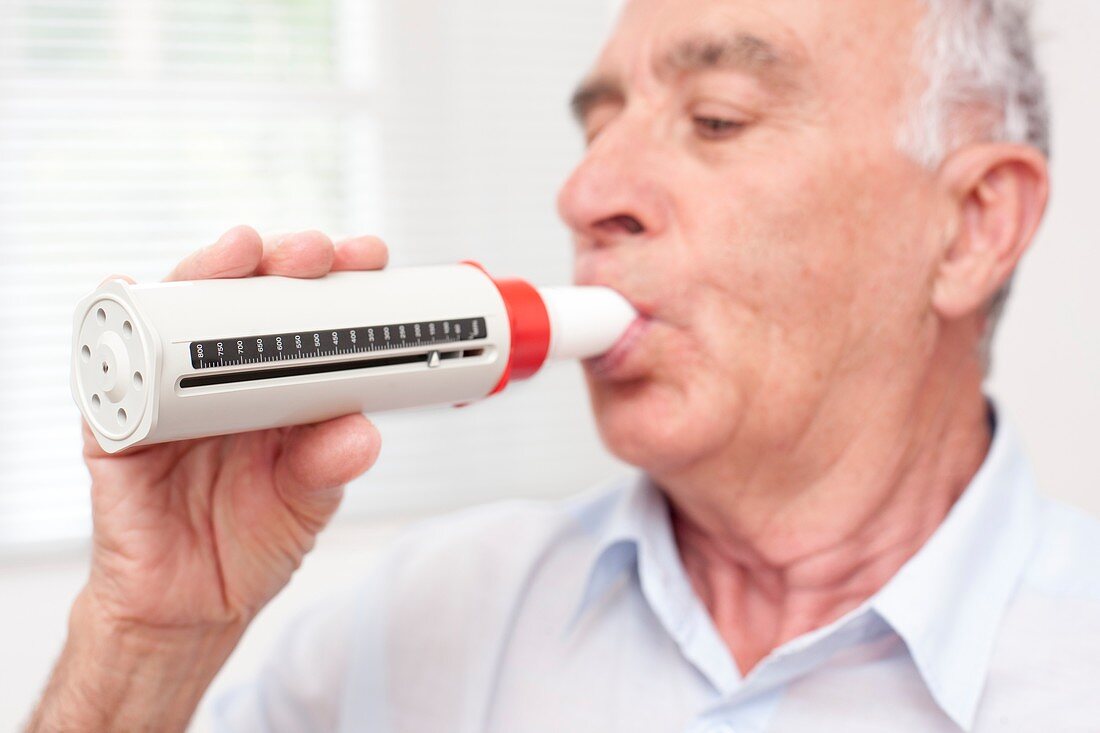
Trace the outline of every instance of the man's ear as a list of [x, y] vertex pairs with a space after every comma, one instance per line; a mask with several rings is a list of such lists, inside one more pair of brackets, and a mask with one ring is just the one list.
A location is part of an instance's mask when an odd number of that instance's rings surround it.
[[933, 287], [932, 304], [944, 319], [954, 319], [976, 312], [985, 306], [1007, 281], [1034, 237], [1045, 210], [1049, 194], [1049, 172], [1046, 158], [1039, 150], [1028, 146], [1004, 143], [981, 143], [967, 146], [953, 153], [941, 167], [938, 176], [946, 188], [955, 219], [952, 236], [945, 242]]

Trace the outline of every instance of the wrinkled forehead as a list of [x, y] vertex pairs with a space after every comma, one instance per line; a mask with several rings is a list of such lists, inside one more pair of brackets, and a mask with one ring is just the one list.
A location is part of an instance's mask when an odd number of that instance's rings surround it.
[[619, 19], [592, 73], [624, 80], [648, 75], [658, 79], [698, 67], [732, 67], [780, 84], [868, 85], [895, 88], [912, 74], [916, 31], [926, 11], [924, 0], [628, 0], [623, 5]]

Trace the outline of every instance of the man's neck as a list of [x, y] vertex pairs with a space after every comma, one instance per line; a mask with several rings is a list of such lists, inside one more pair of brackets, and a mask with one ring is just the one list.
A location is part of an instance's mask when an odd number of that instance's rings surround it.
[[980, 374], [967, 384], [930, 385], [935, 401], [922, 400], [907, 416], [868, 422], [822, 475], [797, 487], [762, 487], [751, 481], [729, 483], [727, 471], [719, 483], [697, 477], [657, 478], [670, 498], [674, 531], [685, 570], [743, 673], [747, 673], [777, 646], [841, 617], [877, 592], [934, 532], [984, 461], [991, 438], [985, 403], [980, 393]]

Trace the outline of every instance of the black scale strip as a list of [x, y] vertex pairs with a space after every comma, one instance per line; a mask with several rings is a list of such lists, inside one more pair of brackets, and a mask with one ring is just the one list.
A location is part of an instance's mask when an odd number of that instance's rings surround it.
[[190, 342], [190, 352], [192, 367], [197, 370], [231, 366], [239, 366], [344, 355], [360, 355], [403, 348], [436, 346], [459, 342], [479, 340], [487, 337], [485, 317], [469, 318], [381, 325], [353, 328], [237, 337]]

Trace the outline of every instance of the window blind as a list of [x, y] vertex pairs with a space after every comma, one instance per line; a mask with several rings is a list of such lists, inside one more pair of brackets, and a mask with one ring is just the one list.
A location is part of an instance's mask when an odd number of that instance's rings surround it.
[[[0, 9], [0, 319], [5, 358], [0, 359], [0, 552], [76, 540], [89, 533], [88, 480], [80, 458], [79, 417], [67, 390], [71, 312], [77, 300], [110, 273], [127, 273], [140, 280], [160, 279], [180, 257], [240, 222], [268, 232], [318, 228], [334, 234], [378, 233], [390, 241], [395, 265], [477, 258], [495, 272], [520, 274], [548, 284], [568, 281], [568, 237], [553, 215], [554, 190], [580, 151], [563, 106], [570, 87], [590, 60], [607, 18], [606, 6], [574, 0], [557, 4], [462, 0], [379, 3], [361, 0], [3, 0]], [[461, 410], [377, 416], [385, 444], [378, 467], [349, 491], [345, 516], [423, 513], [502, 496], [557, 494], [582, 488], [617, 468], [599, 446], [577, 369], [564, 366], [483, 404]]]

